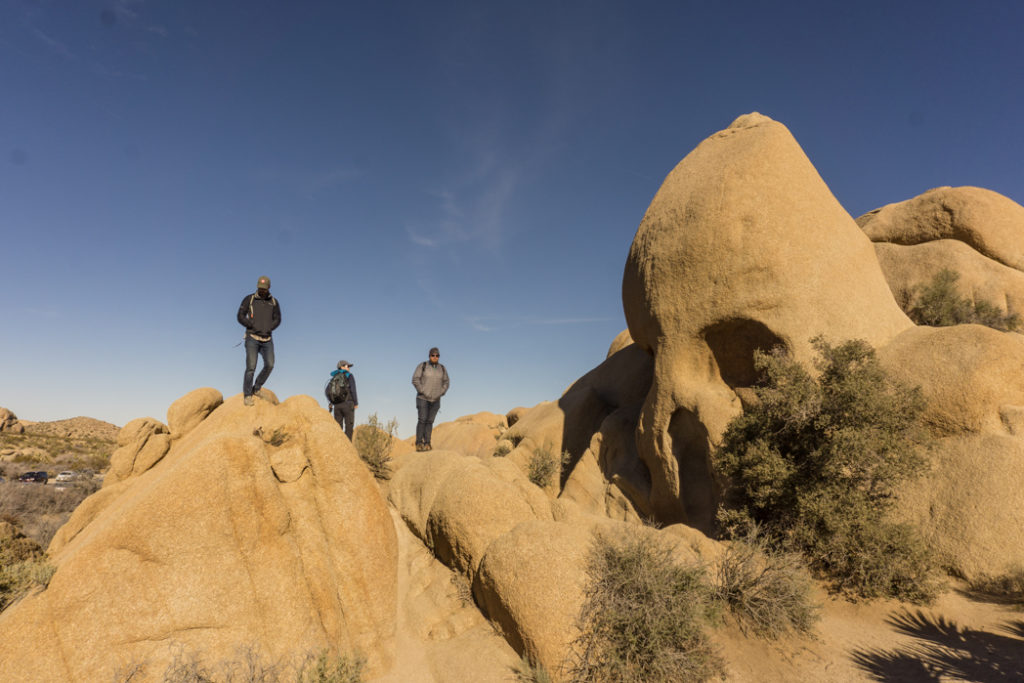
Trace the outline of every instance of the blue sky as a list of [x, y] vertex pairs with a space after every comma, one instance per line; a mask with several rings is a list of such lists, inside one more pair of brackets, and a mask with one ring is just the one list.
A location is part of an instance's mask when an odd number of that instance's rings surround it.
[[229, 396], [240, 392], [243, 356], [235, 310], [261, 274], [270, 276], [285, 319], [275, 336], [277, 363], [268, 385], [282, 398], [305, 392], [318, 398], [337, 359], [353, 360], [360, 394], [359, 423], [372, 412], [398, 419], [403, 437], [416, 427], [411, 371], [436, 344], [453, 380], [437, 421], [555, 399], [575, 379], [602, 361], [612, 338], [625, 327], [620, 290], [623, 265], [637, 225], [664, 177], [698, 142], [746, 112], [759, 111], [788, 125], [838, 199], [853, 216], [941, 185], [978, 185], [1024, 202], [1024, 2], [568, 2], [311, 2], [146, 0], [0, 0], [0, 404], [33, 421], [85, 415], [121, 424], [141, 415], [164, 419], [168, 404], [194, 387], [214, 386]]

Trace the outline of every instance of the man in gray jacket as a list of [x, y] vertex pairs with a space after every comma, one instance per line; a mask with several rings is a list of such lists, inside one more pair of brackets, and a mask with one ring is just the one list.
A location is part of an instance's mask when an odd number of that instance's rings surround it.
[[440, 399], [447, 391], [449, 387], [449, 378], [445, 367], [439, 361], [439, 350], [435, 347], [429, 350], [429, 360], [421, 363], [416, 367], [411, 381], [417, 392], [416, 401], [418, 417], [416, 433], [416, 451], [431, 451], [431, 435], [433, 422], [440, 406]]

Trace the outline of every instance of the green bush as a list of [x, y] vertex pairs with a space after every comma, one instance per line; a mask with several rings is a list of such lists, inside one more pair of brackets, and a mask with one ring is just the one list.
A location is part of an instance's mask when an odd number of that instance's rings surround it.
[[743, 534], [755, 524], [761, 526], [775, 548], [804, 552], [813, 571], [830, 581], [832, 589], [859, 597], [887, 596], [926, 602], [937, 592], [933, 579], [937, 563], [915, 529], [886, 521], [898, 485], [922, 473], [926, 464], [920, 453], [923, 433], [919, 425], [924, 403], [919, 389], [902, 386], [890, 378], [881, 367], [871, 346], [858, 339], [834, 347], [819, 338], [812, 341], [820, 356], [817, 379], [784, 352], [755, 353], [755, 366], [765, 379], [756, 389], [757, 404], [730, 423], [712, 460], [723, 484], [723, 504], [718, 518], [726, 535]]
[[723, 666], [707, 634], [707, 627], [716, 622], [718, 611], [704, 569], [698, 566], [684, 567], [674, 561], [671, 547], [644, 534], [618, 542], [597, 534], [589, 552], [586, 566], [587, 580], [584, 603], [579, 618], [580, 636], [573, 642], [573, 661], [570, 673], [573, 681], [599, 683], [661, 683], [709, 680], [724, 673]]
[[717, 566], [715, 596], [727, 606], [743, 631], [767, 638], [777, 638], [790, 632], [805, 635], [811, 633], [819, 617], [818, 608], [812, 599], [813, 582], [800, 555], [772, 548], [765, 537], [754, 527], [743, 537], [732, 540]]
[[972, 301], [959, 295], [956, 284], [960, 276], [953, 270], [943, 269], [926, 285], [916, 288], [910, 293], [909, 300], [904, 307], [907, 314], [916, 324], [932, 326], [946, 326], [970, 323], [982, 324], [1003, 331], [1015, 331], [1021, 327], [1021, 320], [1016, 314], [1005, 314], [993, 304], [984, 300]]
[[353, 434], [355, 447], [360, 457], [367, 465], [377, 479], [387, 480], [391, 478], [391, 451], [398, 425], [397, 420], [393, 418], [385, 423], [381, 422], [375, 412], [369, 416], [366, 425], [356, 429]]

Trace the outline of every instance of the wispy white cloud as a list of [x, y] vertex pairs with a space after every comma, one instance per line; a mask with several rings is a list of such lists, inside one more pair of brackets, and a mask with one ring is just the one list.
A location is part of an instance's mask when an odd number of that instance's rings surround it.
[[407, 225], [405, 229], [409, 239], [414, 245], [422, 247], [433, 248], [438, 246], [437, 240], [423, 235], [416, 231], [416, 229]]
[[81, 61], [79, 56], [72, 51], [69, 47], [62, 42], [54, 38], [37, 28], [32, 28], [32, 32], [35, 37], [52, 51], [70, 61], [78, 62]]
[[254, 172], [254, 176], [257, 181], [270, 184], [284, 186], [296, 193], [308, 197], [312, 197], [316, 195], [348, 183], [363, 176], [365, 171], [355, 166], [347, 164], [339, 164], [327, 168], [319, 169], [308, 169], [286, 168], [275, 166], [266, 166], [258, 169]]
[[614, 318], [604, 317], [573, 317], [551, 318], [520, 316], [464, 316], [465, 322], [476, 331], [485, 332], [503, 331], [520, 327], [533, 326], [566, 325], [577, 325], [610, 322]]

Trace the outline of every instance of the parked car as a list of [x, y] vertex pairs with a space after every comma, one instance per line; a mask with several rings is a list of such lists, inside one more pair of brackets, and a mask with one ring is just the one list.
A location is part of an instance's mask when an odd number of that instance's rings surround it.
[[26, 472], [19, 476], [18, 481], [23, 482], [30, 482], [46, 484], [49, 478], [47, 472], [43, 471], [29, 471], [31, 472]]
[[77, 472], [72, 471], [62, 471], [55, 477], [55, 481], [59, 483], [68, 482], [72, 481], [78, 478]]

